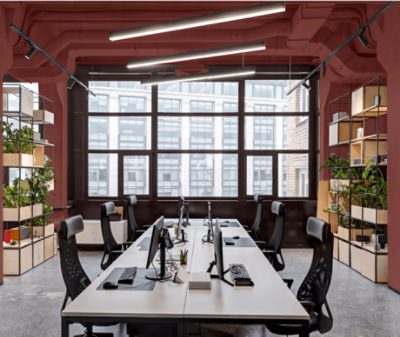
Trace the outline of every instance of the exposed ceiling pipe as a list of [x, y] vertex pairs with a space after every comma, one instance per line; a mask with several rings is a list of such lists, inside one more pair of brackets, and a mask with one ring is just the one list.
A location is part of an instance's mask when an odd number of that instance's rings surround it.
[[307, 81], [323, 67], [326, 67], [327, 64], [331, 59], [351, 42], [355, 39], [372, 23], [381, 16], [384, 12], [395, 4], [395, 1], [388, 2], [379, 10], [368, 20], [364, 24], [359, 27], [359, 29], [352, 34], [338, 47], [334, 50], [316, 67], [302, 80], [297, 83], [294, 87], [287, 92], [287, 95], [289, 95], [299, 87], [306, 84]]

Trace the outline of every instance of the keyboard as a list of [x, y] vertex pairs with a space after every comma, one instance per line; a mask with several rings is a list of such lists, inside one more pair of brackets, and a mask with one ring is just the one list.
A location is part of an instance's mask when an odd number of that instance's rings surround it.
[[133, 284], [134, 279], [137, 271], [137, 267], [127, 267], [129, 268], [125, 268], [125, 269], [121, 276], [119, 277], [118, 282], [120, 284]]
[[242, 264], [230, 264], [230, 272], [231, 278], [236, 286], [254, 286], [254, 284], [244, 265]]

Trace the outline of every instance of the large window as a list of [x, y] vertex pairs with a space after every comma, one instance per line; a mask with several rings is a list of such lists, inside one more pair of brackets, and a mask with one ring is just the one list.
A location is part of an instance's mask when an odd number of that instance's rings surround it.
[[[306, 198], [310, 196], [309, 185], [310, 164], [315, 155], [310, 155], [309, 142], [311, 129], [310, 93], [303, 88], [299, 88], [289, 95], [285, 94], [298, 81], [253, 79], [239, 81], [217, 82], [199, 82], [168, 84], [153, 87], [141, 85], [139, 81], [89, 81], [89, 87], [97, 93], [96, 97], [90, 96], [88, 104], [88, 197], [100, 197], [121, 198], [129, 194], [148, 195], [154, 197], [174, 197], [178, 196], [234, 198], [250, 196], [256, 193], [277, 198]], [[242, 129], [239, 120], [244, 122]]]

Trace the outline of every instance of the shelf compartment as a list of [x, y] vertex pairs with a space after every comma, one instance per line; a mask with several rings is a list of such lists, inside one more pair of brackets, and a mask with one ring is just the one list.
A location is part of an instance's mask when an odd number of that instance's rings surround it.
[[42, 124], [49, 124], [53, 125], [54, 123], [54, 115], [52, 112], [42, 109], [40, 110], [34, 110], [33, 113], [33, 119], [35, 123]]
[[388, 282], [388, 258], [387, 254], [374, 255], [374, 253], [361, 248], [355, 245], [351, 245], [350, 249], [351, 257], [351, 267], [373, 282], [384, 283]]
[[355, 241], [357, 235], [362, 235], [371, 236], [374, 232], [375, 231], [371, 228], [362, 228], [364, 229], [358, 228], [352, 228], [350, 229], [339, 225], [338, 228], [337, 236], [342, 239], [345, 240]]
[[387, 111], [387, 86], [380, 86], [368, 85], [360, 88], [352, 92], [351, 97], [351, 112], [352, 116], [358, 116], [367, 118], [374, 117], [381, 115]]
[[[3, 110], [5, 116], [20, 116], [21, 114], [31, 118], [33, 117], [33, 92], [26, 88], [22, 86], [3, 86]], [[18, 106], [12, 109], [11, 108], [12, 102], [12, 97], [16, 97], [14, 101], [18, 101]]]
[[378, 140], [378, 135], [372, 135], [364, 138], [360, 140], [353, 140], [350, 145], [350, 162], [351, 166], [362, 166], [366, 164], [370, 160], [376, 161], [377, 156], [383, 155], [388, 153], [387, 148], [387, 139], [382, 135], [383, 139], [379, 138]]
[[25, 167], [33, 167], [34, 159], [32, 154], [18, 153], [4, 153], [3, 156], [3, 166], [8, 167], [20, 167], [18, 166]]
[[351, 214], [352, 218], [359, 220], [365, 221], [374, 224], [380, 224], [382, 225], [387, 224], [388, 220], [387, 210], [376, 209], [372, 208], [363, 207], [355, 205], [351, 205]]
[[32, 205], [14, 208], [10, 208], [4, 207], [3, 210], [3, 221], [16, 222], [26, 220], [32, 218], [32, 206], [30, 206]]
[[44, 241], [44, 260], [48, 260], [50, 258], [54, 256], [54, 234], [52, 234], [52, 235], [45, 238]]
[[32, 261], [32, 244], [31, 243], [24, 245], [21, 249], [9, 248], [6, 244], [4, 247], [4, 275], [9, 276], [15, 276], [20, 275], [33, 268]]
[[340, 122], [334, 122], [329, 125], [329, 146], [333, 146], [345, 144], [348, 144], [352, 138], [357, 134], [357, 129], [363, 126], [362, 122], [338, 121]]
[[33, 266], [35, 267], [41, 263], [44, 262], [44, 240], [40, 240], [38, 241], [33, 243]]
[[54, 234], [54, 223], [50, 223], [42, 226], [32, 226], [32, 230], [33, 236], [38, 237], [46, 237]]
[[350, 250], [349, 243], [345, 241], [341, 240], [338, 240], [338, 253], [339, 261], [349, 266], [350, 264]]

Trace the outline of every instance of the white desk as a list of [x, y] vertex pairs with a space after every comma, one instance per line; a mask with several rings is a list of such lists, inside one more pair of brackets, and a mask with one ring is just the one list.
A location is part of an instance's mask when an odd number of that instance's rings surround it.
[[[189, 290], [187, 284], [177, 285], [166, 282], [157, 282], [152, 291], [124, 290], [96, 290], [102, 282], [115, 267], [127, 267], [135, 265], [139, 267], [145, 267], [148, 252], [140, 250], [138, 246], [142, 240], [151, 236], [151, 227], [79, 296], [65, 308], [62, 314], [62, 337], [69, 337], [69, 324], [79, 322], [91, 322], [95, 323], [114, 322], [124, 322], [129, 323], [146, 322], [150, 324], [163, 323], [179, 324], [195, 322], [256, 323], [265, 323], [271, 321], [299, 322], [307, 324], [309, 317], [307, 313], [257, 247], [224, 247], [224, 264], [226, 270], [230, 263], [243, 263], [255, 283], [254, 287], [232, 287], [217, 279], [213, 279], [211, 290]], [[191, 226], [186, 229], [189, 241], [184, 246], [188, 251], [188, 264], [184, 267], [188, 272], [195, 271], [206, 271], [210, 263], [214, 258], [213, 244], [207, 243], [202, 243], [201, 238], [207, 233], [207, 227], [203, 226], [203, 219], [190, 219]], [[248, 237], [247, 232], [241, 227], [222, 227], [223, 236], [235, 236]], [[172, 250], [178, 252], [184, 245], [180, 245]], [[181, 329], [183, 335], [185, 329]]]

